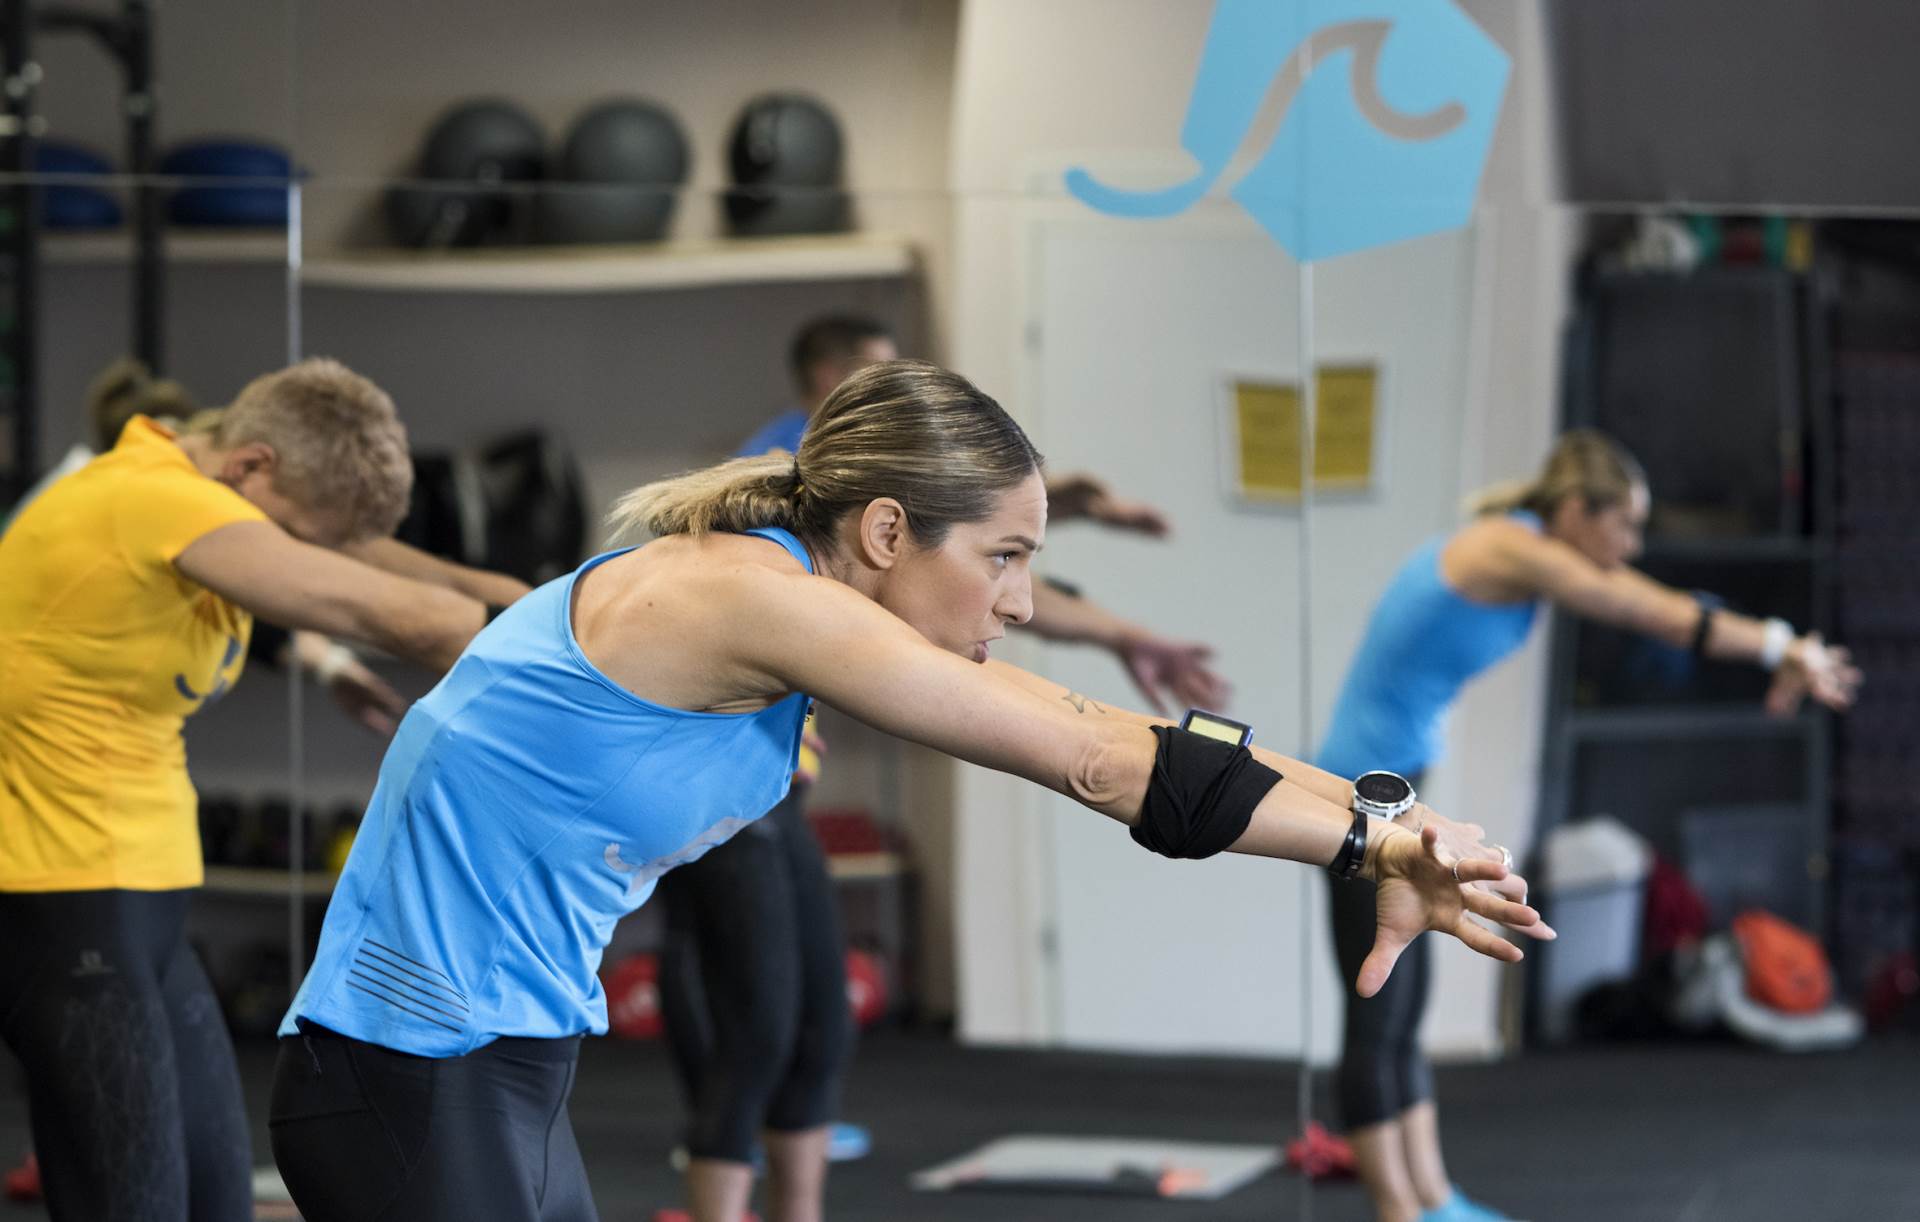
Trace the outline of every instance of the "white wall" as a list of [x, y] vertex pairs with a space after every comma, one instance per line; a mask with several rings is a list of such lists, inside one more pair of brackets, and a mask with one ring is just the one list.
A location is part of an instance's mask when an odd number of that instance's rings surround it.
[[[1243, 692], [1267, 682], [1298, 690], [1291, 597], [1261, 572], [1248, 598], [1232, 582], [1247, 566], [1246, 521], [1160, 471], [1173, 419], [1133, 421], [1154, 433], [1081, 431], [1087, 406], [1102, 394], [1122, 412], [1173, 389], [1140, 374], [1156, 367], [1126, 303], [1094, 293], [1078, 309], [1114, 321], [1111, 344], [1064, 387], [1027, 369], [1030, 358], [1045, 368], [1053, 331], [1030, 337], [1030, 301], [1055, 301], [1064, 286], [1032, 284], [1034, 217], [1075, 207], [1021, 196], [1052, 193], [1064, 166], [1152, 158], [1174, 148], [1211, 6], [1174, 0], [1061, 0], [1040, 7], [1011, 0], [970, 0], [963, 14], [955, 109], [956, 273], [952, 359], [1039, 430], [1056, 467], [1107, 465], [1144, 493], [1175, 501], [1183, 513], [1174, 578], [1160, 581], [1120, 545], [1057, 530], [1049, 563], [1088, 558], [1079, 577], [1117, 608], [1174, 631], [1196, 621], [1209, 634], [1244, 642], [1250, 616], [1274, 631], [1265, 651], [1235, 646]], [[1368, 608], [1405, 550], [1448, 523], [1461, 492], [1489, 476], [1524, 472], [1544, 450], [1554, 416], [1553, 375], [1565, 253], [1550, 200], [1553, 162], [1538, 59], [1535, 4], [1469, 5], [1490, 34], [1519, 57], [1485, 190], [1491, 209], [1469, 233], [1333, 262], [1316, 269], [1316, 323], [1324, 356], [1378, 355], [1389, 379], [1388, 460], [1382, 497], [1322, 510], [1312, 595], [1315, 619], [1314, 700], [1320, 726]], [[1071, 815], [1001, 779], [966, 769], [959, 778], [958, 913], [963, 1035], [973, 1039], [1300, 1051], [1298, 889], [1312, 873], [1258, 862], [1162, 867], [1088, 817], [1053, 841]], [[1515, 843], [1532, 801], [1540, 701], [1538, 660], [1529, 655], [1486, 681], [1454, 719], [1454, 759], [1429, 789], [1445, 808], [1472, 814]], [[1429, 1038], [1443, 1051], [1494, 1047], [1494, 974], [1445, 949]], [[1329, 1051], [1334, 980], [1323, 937], [1311, 935], [1315, 1052]], [[1156, 227], [1138, 223], [1136, 249], [1117, 243], [1100, 285], [1155, 260]], [[1274, 275], [1269, 358], [1284, 366], [1291, 356], [1287, 278]], [[1298, 720], [1280, 700], [1264, 741], [1297, 751]], [[1085, 658], [1043, 658], [1111, 692], [1116, 679]], [[1084, 901], [1103, 886], [1114, 893], [1113, 927], [1101, 936]], [[1142, 962], [1184, 974], [1145, 1002]], [[1259, 562], [1288, 573], [1289, 531], [1277, 530]], [[1201, 320], [1214, 308], [1197, 282], [1179, 308]], [[1054, 972], [1045, 948], [1053, 937], [1081, 965]], [[1188, 364], [1206, 347], [1205, 336], [1181, 335]], [[1216, 331], [1239, 336], [1240, 317], [1218, 313]], [[1139, 910], [1151, 909], [1156, 928], [1142, 948]], [[1224, 366], [1239, 355], [1223, 343], [1211, 359]], [[1093, 881], [1069, 878], [1076, 852]], [[1087, 1006], [1104, 992], [1111, 1022]], [[1176, 965], [1183, 944], [1197, 963]]]

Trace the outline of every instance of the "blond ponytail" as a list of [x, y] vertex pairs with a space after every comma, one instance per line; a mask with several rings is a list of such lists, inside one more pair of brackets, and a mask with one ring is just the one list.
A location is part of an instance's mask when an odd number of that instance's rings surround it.
[[1462, 505], [1467, 516], [1474, 517], [1505, 514], [1524, 507], [1538, 496], [1537, 481], [1514, 479], [1495, 483], [1470, 494]]
[[782, 449], [764, 455], [736, 458], [711, 467], [656, 481], [632, 490], [620, 497], [608, 518], [615, 540], [637, 535], [735, 533], [766, 525], [792, 529], [798, 524], [795, 501], [801, 489], [796, 458]]

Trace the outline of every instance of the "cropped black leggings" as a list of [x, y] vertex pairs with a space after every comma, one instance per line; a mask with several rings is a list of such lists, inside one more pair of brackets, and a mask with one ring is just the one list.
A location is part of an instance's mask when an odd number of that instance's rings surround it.
[[[1331, 927], [1345, 1000], [1342, 1054], [1336, 1077], [1336, 1094], [1343, 1123], [1350, 1130], [1385, 1122], [1434, 1095], [1431, 1067], [1418, 1046], [1418, 1035], [1430, 992], [1430, 950], [1424, 934], [1406, 948], [1383, 988], [1373, 998], [1359, 998], [1351, 987], [1375, 941], [1375, 884], [1362, 880], [1329, 882]], [[1420, 777], [1410, 778], [1418, 788]]]
[[851, 1036], [843, 937], [826, 857], [803, 814], [807, 787], [798, 785], [776, 808], [706, 855], [663, 876], [656, 896], [667, 904], [667, 942], [662, 954], [660, 983], [666, 1034], [691, 1107], [686, 1146], [693, 1157], [748, 1162], [759, 1131], [799, 1132], [829, 1124], [834, 1118]]
[[233, 1049], [206, 975], [184, 936], [190, 891], [98, 890], [0, 894], [0, 1036], [26, 1067], [32, 1133], [50, 1216], [57, 1222], [249, 1222], [253, 1218], [251, 1141]]
[[306, 1222], [598, 1222], [567, 1108], [576, 1073], [580, 1038], [499, 1038], [464, 1056], [437, 1058], [409, 1055], [305, 1023], [302, 1035], [282, 1039], [274, 1078], [270, 1120], [274, 1156], [292, 1197]]

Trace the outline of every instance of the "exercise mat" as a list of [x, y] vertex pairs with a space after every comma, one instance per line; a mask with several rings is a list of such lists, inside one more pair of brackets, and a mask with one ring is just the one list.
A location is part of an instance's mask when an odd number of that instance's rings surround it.
[[924, 1191], [982, 1190], [1136, 1196], [1201, 1201], [1219, 1200], [1277, 1166], [1282, 1155], [1277, 1146], [1209, 1144], [1153, 1139], [1129, 1139], [1018, 1134], [1000, 1138], [963, 1156], [911, 1175], [911, 1186]]

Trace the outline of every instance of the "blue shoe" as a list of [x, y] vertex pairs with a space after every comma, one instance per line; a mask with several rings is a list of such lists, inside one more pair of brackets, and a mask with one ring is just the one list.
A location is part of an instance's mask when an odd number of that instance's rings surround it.
[[872, 1141], [869, 1131], [862, 1126], [846, 1123], [837, 1123], [831, 1126], [827, 1156], [829, 1162], [845, 1162], [856, 1161], [865, 1157], [872, 1151]]
[[1456, 1187], [1448, 1201], [1436, 1210], [1425, 1211], [1422, 1216], [1422, 1222], [1513, 1222], [1506, 1215], [1465, 1197]]

